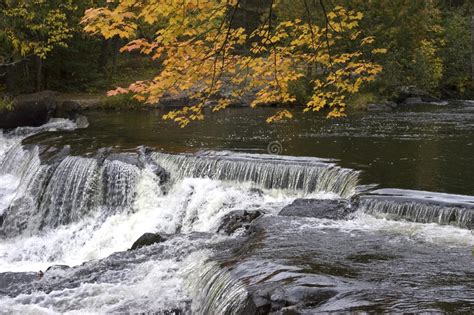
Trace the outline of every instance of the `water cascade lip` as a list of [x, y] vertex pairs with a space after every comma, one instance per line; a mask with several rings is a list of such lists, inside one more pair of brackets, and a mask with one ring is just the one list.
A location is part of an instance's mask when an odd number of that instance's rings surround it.
[[383, 216], [392, 219], [404, 219], [410, 221], [424, 223], [437, 223], [443, 225], [450, 224], [465, 228], [474, 229], [474, 196], [470, 196], [431, 192], [399, 189], [379, 189], [364, 195], [360, 196], [360, 209], [365, 212], [377, 216]]
[[302, 192], [306, 195], [316, 192], [325, 192], [334, 193], [344, 198], [351, 197], [355, 192], [360, 172], [350, 169], [343, 168], [336, 165], [333, 160], [305, 157], [288, 157], [260, 154], [237, 153], [228, 151], [219, 152], [211, 151], [203, 151], [195, 154], [172, 154], [157, 152], [152, 154], [153, 158], [166, 169], [171, 170], [176, 179], [182, 179], [188, 177], [204, 177], [218, 180], [236, 182], [250, 182], [259, 188], [268, 189], [278, 189]]

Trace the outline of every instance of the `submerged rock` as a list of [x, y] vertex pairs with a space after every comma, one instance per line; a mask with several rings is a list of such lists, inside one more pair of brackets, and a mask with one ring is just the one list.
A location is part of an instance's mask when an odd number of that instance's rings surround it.
[[152, 245], [157, 243], [161, 243], [167, 241], [167, 238], [157, 233], [145, 233], [132, 244], [131, 250], [135, 250], [143, 247]]
[[279, 215], [284, 216], [307, 217], [319, 218], [332, 219], [341, 219], [345, 218], [348, 214], [352, 212], [351, 206], [349, 202], [345, 200], [337, 200], [315, 199], [296, 199], [293, 203], [285, 207], [280, 211]]
[[231, 212], [224, 216], [218, 229], [217, 232], [223, 232], [229, 235], [235, 232], [237, 229], [242, 228], [248, 229], [251, 222], [263, 215], [263, 212], [258, 210], [251, 211], [243, 210], [236, 210]]

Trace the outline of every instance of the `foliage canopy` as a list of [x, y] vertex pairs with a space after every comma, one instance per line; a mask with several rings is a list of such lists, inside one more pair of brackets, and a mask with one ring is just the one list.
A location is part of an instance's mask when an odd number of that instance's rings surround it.
[[[385, 49], [374, 46], [375, 40], [374, 36], [364, 36], [359, 24], [363, 17], [362, 13], [339, 6], [326, 13], [324, 26], [313, 23], [309, 7], [306, 18], [298, 18], [275, 22], [273, 13], [279, 5], [278, 1], [271, 2], [262, 20], [253, 31], [235, 25], [234, 17], [241, 3], [236, 0], [223, 1], [219, 0], [147, 1], [108, 1], [106, 6], [91, 9], [86, 12], [83, 22], [87, 32], [110, 38], [118, 36], [129, 41], [121, 50], [130, 52], [137, 51], [161, 63], [163, 67], [152, 80], [135, 82], [126, 88], [118, 88], [108, 94], [134, 93], [135, 99], [149, 103], [157, 103], [163, 96], [186, 94], [191, 100], [191, 105], [168, 113], [163, 118], [173, 120], [185, 127], [191, 121], [204, 119], [204, 107], [210, 106], [214, 112], [226, 108], [242, 95], [254, 92], [256, 96], [250, 106], [272, 103], [292, 104], [296, 99], [289, 89], [290, 84], [307, 75], [308, 65], [316, 70], [311, 78], [312, 94], [303, 111], [318, 111], [324, 108], [330, 108], [329, 117], [345, 116], [346, 99], [348, 95], [358, 92], [365, 83], [373, 81], [382, 70], [381, 66], [374, 61], [375, 55], [385, 53]], [[165, 25], [147, 37], [140, 36], [141, 27], [147, 24], [152, 25], [156, 24]], [[268, 118], [268, 122], [292, 117], [291, 112], [285, 109]], [[356, 44], [347, 46], [348, 41]]]

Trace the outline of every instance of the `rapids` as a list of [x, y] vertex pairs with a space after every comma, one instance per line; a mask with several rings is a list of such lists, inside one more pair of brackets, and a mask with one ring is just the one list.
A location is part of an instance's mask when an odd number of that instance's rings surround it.
[[[140, 147], [124, 150], [113, 148], [87, 149], [82, 155], [68, 145], [46, 144], [41, 138], [63, 132], [66, 138], [77, 131], [75, 123], [67, 120], [54, 120], [44, 126], [3, 132], [0, 136], [0, 313], [33, 314], [135, 313], [190, 314], [250, 314], [291, 311], [302, 313], [362, 311], [373, 312], [470, 312], [474, 304], [474, 262], [471, 252], [474, 245], [473, 225], [474, 197], [411, 190], [385, 189], [377, 190], [361, 185], [361, 171], [338, 165], [338, 160], [210, 150], [182, 153]], [[312, 199], [345, 199], [350, 205], [350, 214], [339, 220], [278, 215], [281, 210], [299, 198]], [[225, 217], [237, 211], [260, 212], [262, 216], [230, 235], [218, 231]], [[131, 251], [131, 244], [147, 231], [168, 236], [168, 241]], [[41, 279], [37, 274], [40, 269], [45, 273]]]

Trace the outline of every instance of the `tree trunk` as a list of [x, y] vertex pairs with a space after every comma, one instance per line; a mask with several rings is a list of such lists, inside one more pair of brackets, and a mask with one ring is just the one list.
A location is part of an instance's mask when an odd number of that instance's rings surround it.
[[37, 92], [40, 92], [42, 89], [42, 61], [41, 57], [37, 56], [36, 59], [37, 72], [36, 75], [36, 88]]

